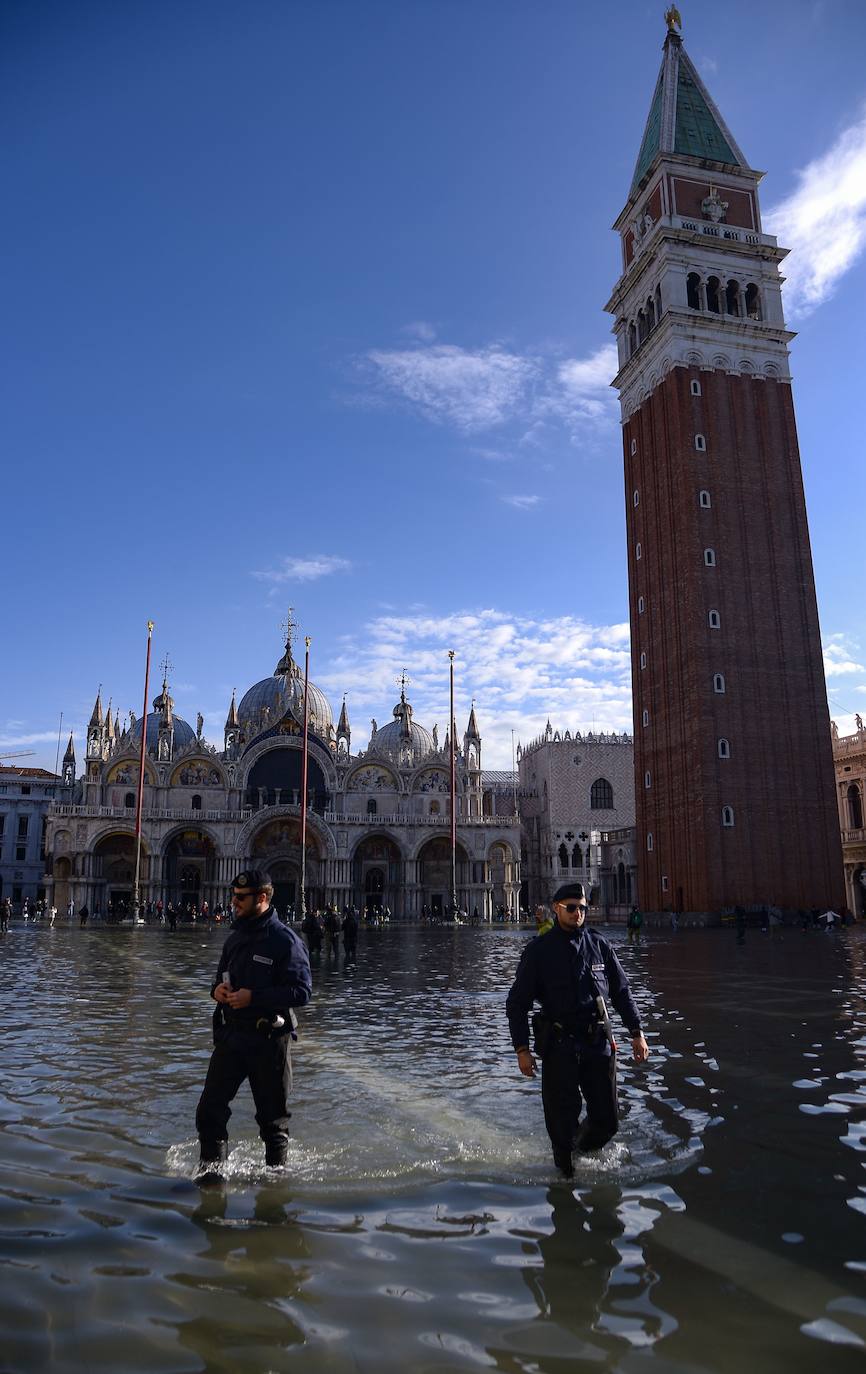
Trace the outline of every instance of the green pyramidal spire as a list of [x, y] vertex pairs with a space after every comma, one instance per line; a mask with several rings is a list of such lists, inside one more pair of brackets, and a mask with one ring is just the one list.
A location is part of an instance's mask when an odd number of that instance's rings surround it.
[[670, 27], [664, 45], [663, 61], [656, 85], [629, 195], [634, 194], [658, 154], [678, 155], [747, 170], [747, 163], [683, 47], [680, 35]]

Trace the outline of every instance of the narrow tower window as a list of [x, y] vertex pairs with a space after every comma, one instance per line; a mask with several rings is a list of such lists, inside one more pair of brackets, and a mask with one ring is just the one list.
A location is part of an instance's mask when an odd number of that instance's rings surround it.
[[759, 288], [753, 283], [748, 283], [746, 290], [746, 313], [748, 318], [754, 320], [758, 321], [762, 319], [761, 305]]
[[647, 838], [646, 843], [647, 851], [653, 851], [654, 847], [654, 840], [652, 832], [647, 832]]
[[740, 312], [739, 295], [740, 294], [738, 281], [731, 279], [726, 284], [725, 299], [726, 313], [735, 316], [739, 316]]
[[732, 807], [728, 805], [722, 807], [722, 823], [723, 827], [730, 828], [734, 827], [734, 812]]
[[639, 505], [640, 497], [639, 490], [635, 489], [633, 492], [633, 505], [635, 508]]
[[645, 669], [647, 665], [647, 659], [646, 652], [641, 652], [639, 661], [641, 670]]
[[661, 319], [662, 313], [662, 296], [660, 284], [656, 286], [655, 297], [655, 307], [656, 319], [657, 323]]
[[688, 274], [687, 281], [687, 304], [690, 309], [700, 310], [699, 277], [697, 273], [692, 272]]
[[711, 548], [706, 548], [704, 551], [704, 562], [707, 567], [716, 567], [716, 558], [715, 551]]
[[699, 504], [702, 509], [710, 509], [712, 504], [710, 492], [705, 489], [699, 492]]
[[640, 560], [642, 556], [642, 547], [640, 542], [638, 542], [635, 547], [635, 556], [636, 560]]
[[721, 621], [719, 612], [713, 609], [708, 612], [708, 621], [710, 629], [719, 630], [721, 627]]
[[642, 725], [646, 728], [649, 724], [649, 713], [648, 709], [644, 709], [642, 713]]
[[718, 754], [721, 759], [729, 759], [731, 756], [730, 742], [725, 738], [723, 737], [718, 739]]
[[721, 312], [720, 303], [720, 283], [719, 278], [715, 276], [708, 277], [706, 286], [707, 302], [707, 307], [710, 312], [718, 314]]
[[713, 678], [713, 688], [715, 693], [720, 694], [724, 694], [726, 690], [724, 674], [716, 673]]
[[645, 788], [649, 789], [651, 786], [651, 773], [649, 770], [645, 772], [645, 778], [644, 780]]
[[692, 379], [690, 385], [691, 394], [694, 396], [702, 396], [702, 390], [700, 381], [696, 379]]
[[638, 597], [638, 613], [643, 614], [645, 610], [645, 601], [643, 596]]
[[633, 438], [630, 445], [630, 452], [632, 456], [636, 455], [637, 449], [637, 441]]
[[705, 452], [707, 446], [705, 436], [699, 433], [694, 435], [694, 445], [697, 452]]
[[628, 329], [628, 351], [630, 357], [635, 353], [637, 346], [637, 334], [634, 322], [630, 322]]

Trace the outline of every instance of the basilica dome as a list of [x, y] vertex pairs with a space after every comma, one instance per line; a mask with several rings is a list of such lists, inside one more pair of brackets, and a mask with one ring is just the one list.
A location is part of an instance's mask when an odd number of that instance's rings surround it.
[[370, 740], [369, 750], [389, 755], [396, 759], [403, 754], [411, 753], [412, 762], [417, 762], [437, 750], [432, 735], [421, 725], [414, 720], [412, 706], [405, 700], [405, 694], [401, 693], [401, 699], [394, 709], [394, 720], [375, 731]]
[[[196, 738], [195, 731], [187, 722], [174, 713], [172, 717], [173, 733], [173, 751], [174, 757]], [[159, 729], [163, 719], [163, 711], [152, 711], [147, 717], [146, 749], [148, 753], [157, 754]], [[130, 740], [140, 747], [142, 723], [139, 718], [129, 732]]]
[[[256, 683], [247, 690], [236, 709], [241, 724], [250, 723], [259, 727], [262, 711], [267, 707], [269, 723], [274, 725], [290, 709], [299, 721], [303, 721], [304, 682], [302, 672], [291, 656], [291, 646], [287, 644], [285, 653], [272, 675]], [[322, 691], [311, 682], [308, 685], [308, 715], [310, 728], [323, 737], [327, 737], [333, 726], [330, 704]]]

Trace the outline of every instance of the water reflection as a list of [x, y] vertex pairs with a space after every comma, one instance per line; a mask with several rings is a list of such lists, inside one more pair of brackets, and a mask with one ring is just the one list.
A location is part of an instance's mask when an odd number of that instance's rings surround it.
[[321, 967], [297, 1055], [289, 1169], [268, 1179], [248, 1097], [236, 1100], [227, 1189], [202, 1193], [189, 1181], [196, 1154], [192, 1115], [209, 1053], [209, 978], [219, 943], [201, 932], [69, 931], [14, 931], [0, 945], [12, 1001], [6, 1012], [0, 1119], [0, 1301], [6, 1337], [3, 1366], [17, 1371], [286, 1369], [499, 1368], [503, 1370], [631, 1369], [633, 1360], [693, 1371], [810, 1369], [831, 1344], [834, 1370], [861, 1367], [866, 1339], [866, 944], [860, 930], [843, 935], [750, 932], [743, 947], [732, 932], [652, 934], [621, 952], [638, 994], [654, 1057], [645, 1070], [622, 1063], [623, 1129], [601, 1156], [581, 1162], [573, 1188], [554, 1182], [537, 1087], [515, 1073], [501, 1004], [525, 936], [515, 931], [364, 931], [356, 971]]

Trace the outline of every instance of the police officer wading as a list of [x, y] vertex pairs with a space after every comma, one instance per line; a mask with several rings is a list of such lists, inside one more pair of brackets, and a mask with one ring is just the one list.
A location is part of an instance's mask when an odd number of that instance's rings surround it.
[[[506, 1002], [510, 1033], [522, 1075], [534, 1078], [537, 1066], [529, 1047], [529, 1016], [534, 1003], [541, 1003], [541, 1014], [533, 1018], [537, 1050], [542, 1060], [542, 1097], [546, 1129], [551, 1140], [555, 1164], [566, 1177], [573, 1174], [572, 1149], [584, 1152], [600, 1149], [618, 1131], [615, 1056], [606, 1007], [609, 998], [629, 1030], [635, 1062], [645, 1062], [650, 1052], [641, 1031], [639, 1013], [622, 966], [607, 941], [586, 925], [587, 899], [583, 883], [561, 885], [551, 903], [556, 920], [548, 932], [528, 942]], [[586, 1116], [579, 1126], [582, 1102], [586, 1105]]]
[[271, 905], [273, 887], [268, 873], [249, 869], [234, 879], [232, 899], [236, 923], [224, 944], [211, 994], [218, 1005], [214, 1013], [214, 1048], [195, 1117], [201, 1148], [199, 1176], [218, 1175], [218, 1165], [227, 1158], [227, 1124], [231, 1113], [230, 1104], [245, 1079], [249, 1079], [261, 1138], [265, 1143], [267, 1165], [281, 1167], [286, 1161], [289, 1127], [288, 1095], [291, 1087], [290, 1043], [293, 1036], [293, 1008], [305, 1005], [311, 997], [312, 983], [308, 953], [301, 939], [278, 919]]

